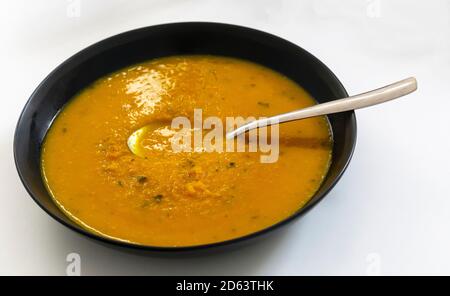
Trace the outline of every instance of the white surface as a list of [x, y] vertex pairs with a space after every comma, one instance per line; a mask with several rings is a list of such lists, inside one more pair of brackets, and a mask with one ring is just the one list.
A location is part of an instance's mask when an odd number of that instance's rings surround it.
[[[82, 274], [191, 274], [287, 275], [396, 274], [450, 274], [450, 196], [448, 187], [450, 174], [450, 115], [450, 1], [373, 0], [245, 1], [98, 1], [90, 0], [14, 1], [0, 1], [0, 64], [1, 68], [0, 147], [0, 192], [2, 201], [0, 209], [0, 274], [43, 274], [65, 275], [67, 253], [74, 252], [80, 253]], [[12, 153], [13, 132], [21, 109], [34, 89], [49, 72], [72, 54], [101, 39], [133, 28], [168, 22], [199, 20], [225, 22], [249, 26], [276, 34], [302, 46], [326, 63], [337, 74], [351, 95], [413, 75], [419, 80], [419, 91], [405, 98], [357, 112], [358, 126], [358, 144], [349, 169], [330, 195], [307, 215], [274, 237], [243, 249], [232, 252], [192, 258], [176, 259], [141, 257], [106, 248], [84, 238], [52, 220], [32, 201], [23, 188], [16, 173]], [[78, 17], [77, 3], [82, 4]]]

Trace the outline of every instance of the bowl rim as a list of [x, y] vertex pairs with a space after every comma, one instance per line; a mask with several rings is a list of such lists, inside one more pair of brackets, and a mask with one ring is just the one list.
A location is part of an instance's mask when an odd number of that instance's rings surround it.
[[[86, 47], [66, 59], [50, 72], [36, 88], [33, 92], [23, 108], [15, 128], [13, 144], [13, 150], [14, 160], [17, 172], [22, 183], [28, 193], [37, 205], [51, 217], [63, 225], [76, 232], [100, 242], [128, 249], [173, 253], [187, 251], [204, 250], [229, 245], [259, 237], [280, 227], [292, 221], [305, 214], [321, 201], [334, 187], [340, 179], [347, 168], [352, 158], [355, 149], [357, 136], [357, 130], [356, 117], [354, 111], [346, 111], [349, 117], [350, 135], [351, 143], [347, 158], [339, 171], [331, 182], [327, 189], [322, 191], [319, 195], [314, 194], [304, 207], [297, 210], [289, 216], [267, 227], [251, 233], [238, 237], [222, 241], [196, 245], [184, 246], [157, 246], [138, 244], [100, 235], [90, 231], [80, 226], [76, 227], [51, 212], [35, 195], [26, 181], [19, 160], [20, 156], [17, 149], [20, 129], [25, 114], [37, 92], [61, 69], [72, 62], [79, 56], [104, 44], [121, 38], [127, 35], [142, 32], [153, 29], [164, 29], [165, 27], [185, 25], [216, 26], [226, 27], [237, 30], [246, 31], [250, 34], [256, 34], [265, 35], [279, 42], [284, 43], [301, 52], [325, 71], [328, 76], [334, 80], [336, 87], [348, 97], [348, 94], [341, 82], [333, 72], [321, 61], [308, 51], [297, 45], [285, 39], [264, 31], [239, 25], [217, 22], [205, 22], [194, 21], [190, 22], [175, 22], [153, 25], [130, 30], [105, 38]], [[58, 208], [64, 215], [67, 215]], [[70, 220], [75, 224], [74, 220]]]

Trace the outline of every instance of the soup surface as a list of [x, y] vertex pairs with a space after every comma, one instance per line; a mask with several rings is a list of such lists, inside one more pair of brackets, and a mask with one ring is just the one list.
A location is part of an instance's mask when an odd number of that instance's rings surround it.
[[42, 151], [42, 172], [49, 191], [60, 208], [72, 219], [87, 229], [104, 236], [143, 245], [162, 246], [188, 246], [222, 241], [242, 236], [265, 228], [291, 215], [305, 204], [317, 190], [327, 172], [331, 157], [332, 139], [328, 122], [324, 116], [280, 125], [279, 159], [272, 163], [260, 163], [261, 152], [208, 152], [202, 151], [174, 153], [169, 146], [153, 141], [144, 155], [137, 156], [128, 149], [127, 140], [131, 133], [143, 126], [156, 122], [170, 122], [174, 117], [183, 116], [192, 119], [195, 109], [202, 109], [203, 117], [216, 116], [224, 120], [228, 116], [256, 117], [273, 115], [305, 107], [314, 104], [313, 100], [301, 87], [277, 72], [253, 63], [237, 59], [213, 56], [176, 56], [154, 60], [129, 67], [100, 79], [79, 93], [58, 115], [47, 134]]

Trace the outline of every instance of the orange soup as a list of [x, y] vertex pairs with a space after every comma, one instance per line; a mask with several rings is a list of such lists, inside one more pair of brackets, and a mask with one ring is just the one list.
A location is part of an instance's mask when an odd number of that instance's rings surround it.
[[174, 117], [183, 116], [192, 119], [194, 109], [201, 109], [204, 117], [215, 116], [224, 119], [230, 116], [253, 117], [270, 116], [316, 104], [310, 95], [298, 85], [283, 75], [260, 65], [238, 59], [214, 56], [176, 56], [157, 59], [128, 67], [100, 79], [76, 95], [57, 117], [48, 132], [42, 150], [42, 171], [48, 190], [61, 210], [87, 230], [103, 236], [142, 245], [161, 246], [191, 246], [228, 240], [249, 234], [270, 226], [291, 215], [304, 205], [315, 194], [327, 172], [331, 159], [332, 139], [329, 125], [325, 116], [279, 125], [279, 155], [277, 161], [265, 164], [260, 161], [261, 152], [207, 152], [200, 150], [176, 153], [154, 139], [154, 148], [141, 155], [132, 154], [127, 144], [129, 136], [136, 130], [153, 122], [170, 122]]

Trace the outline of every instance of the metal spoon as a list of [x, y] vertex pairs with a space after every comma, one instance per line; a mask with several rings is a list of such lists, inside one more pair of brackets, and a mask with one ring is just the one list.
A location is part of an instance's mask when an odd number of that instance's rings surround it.
[[280, 123], [298, 120], [313, 117], [358, 109], [386, 102], [403, 96], [413, 92], [417, 89], [417, 82], [414, 76], [406, 79], [399, 81], [381, 88], [357, 95], [320, 104], [294, 111], [258, 120], [253, 121], [247, 124], [243, 125], [225, 135], [227, 139], [231, 139], [241, 134], [253, 129], [272, 125]]
[[[415, 78], [411, 77], [375, 90], [361, 94], [316, 105], [302, 109], [263, 119], [253, 121], [225, 134], [227, 139], [232, 139], [237, 136], [250, 130], [257, 128], [290, 121], [299, 120], [312, 117], [358, 109], [378, 104], [401, 97], [410, 93], [417, 89], [417, 82]], [[139, 156], [143, 156], [143, 151], [139, 145], [141, 137], [148, 133], [153, 133], [161, 129], [170, 129], [170, 122], [154, 122], [134, 131], [128, 139], [128, 146], [132, 153]], [[157, 135], [157, 137], [166, 140], [170, 135]]]

